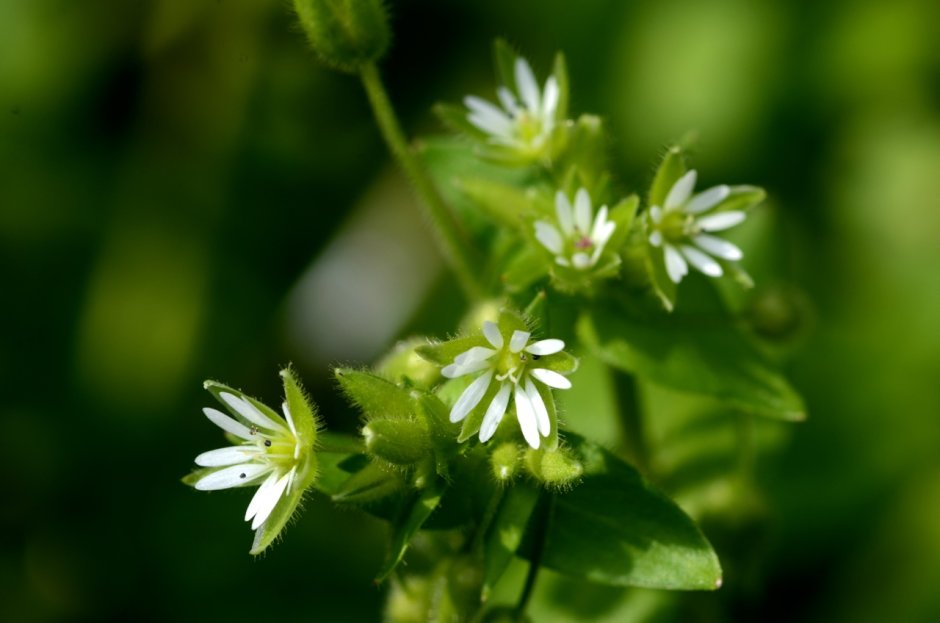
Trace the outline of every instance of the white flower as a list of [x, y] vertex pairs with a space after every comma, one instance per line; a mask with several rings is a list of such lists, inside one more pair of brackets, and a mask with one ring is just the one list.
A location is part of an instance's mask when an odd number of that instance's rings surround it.
[[730, 195], [732, 189], [726, 185], [715, 186], [692, 196], [697, 175], [695, 170], [691, 170], [676, 181], [668, 193], [663, 206], [652, 206], [649, 211], [650, 231], [648, 241], [655, 247], [662, 247], [668, 276], [676, 284], [688, 273], [689, 263], [706, 276], [719, 277], [723, 274], [722, 266], [715, 258], [731, 262], [741, 260], [744, 254], [737, 246], [710, 233], [726, 230], [744, 221], [747, 213], [739, 211], [710, 212]]
[[535, 222], [535, 235], [539, 242], [555, 256], [555, 261], [558, 265], [582, 270], [586, 270], [595, 266], [602, 253], [607, 242], [616, 228], [616, 224], [608, 219], [608, 207], [603, 205], [593, 216], [591, 199], [586, 189], [582, 188], [577, 191], [573, 207], [563, 192], [558, 191], [555, 198], [557, 225], [543, 220]]
[[552, 431], [548, 410], [534, 380], [552, 388], [569, 389], [572, 383], [559, 373], [544, 367], [537, 367], [539, 358], [562, 352], [565, 343], [558, 339], [545, 339], [529, 344], [530, 332], [515, 330], [506, 342], [497, 324], [486, 320], [483, 325], [483, 335], [492, 348], [475, 346], [456, 356], [453, 363], [442, 369], [442, 375], [450, 379], [482, 372], [464, 391], [454, 405], [450, 413], [450, 422], [460, 422], [480, 403], [494, 378], [499, 385], [499, 389], [486, 410], [479, 433], [480, 442], [486, 442], [493, 436], [507, 409], [511, 396], [513, 397], [518, 421], [525, 440], [534, 450], [540, 447], [540, 437], [548, 437]]
[[251, 529], [258, 529], [268, 518], [282, 497], [290, 493], [304, 454], [302, 444], [286, 402], [282, 406], [286, 422], [269, 417], [247, 399], [222, 390], [218, 395], [238, 418], [234, 418], [216, 409], [203, 408], [205, 415], [215, 424], [228, 433], [243, 440], [240, 444], [206, 452], [196, 457], [195, 463], [201, 467], [218, 468], [201, 477], [193, 486], [199, 490], [215, 490], [260, 484], [246, 511], [245, 521], [252, 521]]
[[501, 108], [479, 97], [467, 96], [464, 101], [469, 110], [468, 121], [488, 135], [492, 142], [530, 153], [537, 153], [541, 150], [554, 129], [560, 95], [557, 79], [553, 74], [546, 81], [544, 90], [540, 90], [531, 67], [525, 59], [517, 56], [514, 68], [517, 94], [504, 85], [498, 88], [497, 93]]

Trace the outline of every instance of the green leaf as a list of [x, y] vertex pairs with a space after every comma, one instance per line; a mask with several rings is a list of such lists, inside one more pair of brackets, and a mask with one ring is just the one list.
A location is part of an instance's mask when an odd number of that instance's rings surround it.
[[484, 574], [482, 594], [482, 601], [488, 600], [493, 588], [501, 577], [521, 544], [528, 523], [539, 497], [539, 490], [524, 483], [519, 483], [507, 490], [500, 504], [499, 509], [487, 532], [484, 548]]
[[509, 293], [523, 292], [548, 275], [548, 269], [550, 265], [550, 261], [544, 250], [528, 245], [521, 249], [509, 260], [501, 277], [503, 284]]
[[522, 187], [502, 181], [490, 179], [483, 177], [467, 177], [457, 177], [453, 183], [457, 189], [461, 192], [494, 222], [515, 229], [522, 228], [525, 224], [522, 218], [523, 214], [531, 210], [531, 201], [530, 194]]
[[382, 469], [373, 463], [368, 463], [363, 468], [349, 476], [332, 495], [332, 499], [337, 503], [366, 504], [384, 498], [399, 490], [404, 484], [400, 475]]
[[725, 319], [709, 322], [678, 316], [643, 318], [617, 310], [598, 308], [593, 313], [582, 315], [577, 328], [581, 340], [598, 358], [615, 367], [681, 391], [710, 395], [745, 411], [759, 415], [793, 421], [805, 419], [805, 407], [801, 398], [782, 374], [769, 363], [742, 332]]
[[362, 409], [368, 419], [380, 417], [407, 419], [413, 418], [416, 410], [415, 400], [411, 396], [408, 391], [383, 378], [369, 372], [346, 368], [335, 368], [334, 373], [343, 391], [350, 400]]
[[599, 446], [570, 434], [567, 439], [585, 467], [583, 480], [568, 492], [555, 494], [554, 512], [548, 524], [541, 561], [544, 566], [569, 575], [609, 585], [679, 590], [714, 590], [721, 585], [722, 571], [715, 552], [692, 520], [673, 502], [646, 482], [636, 470]]
[[673, 185], [686, 171], [681, 149], [676, 145], [668, 149], [661, 164], [658, 168], [651, 185], [648, 197], [648, 206], [663, 206], [667, 195]]
[[403, 506], [400, 514], [392, 528], [392, 538], [389, 553], [383, 566], [376, 577], [377, 583], [385, 580], [402, 559], [412, 538], [434, 511], [440, 502], [445, 486], [441, 480], [435, 480], [432, 484], [418, 493], [412, 504]]

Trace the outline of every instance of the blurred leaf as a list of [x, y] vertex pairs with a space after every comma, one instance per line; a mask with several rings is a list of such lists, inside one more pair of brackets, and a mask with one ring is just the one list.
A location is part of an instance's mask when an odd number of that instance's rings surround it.
[[366, 504], [383, 498], [399, 490], [404, 483], [399, 475], [383, 469], [373, 463], [368, 463], [360, 470], [349, 476], [332, 495], [333, 500], [340, 503], [357, 504]]
[[721, 585], [721, 568], [715, 552], [691, 519], [671, 500], [645, 482], [636, 470], [602, 448], [575, 435], [568, 435], [567, 440], [581, 459], [585, 468], [583, 480], [570, 491], [555, 495], [554, 512], [549, 521], [541, 561], [544, 566], [574, 576], [605, 584], [679, 590], [714, 590]]
[[392, 527], [392, 538], [388, 556], [375, 581], [380, 582], [387, 578], [402, 559], [411, 539], [437, 507], [441, 499], [445, 486], [442, 480], [434, 480], [429, 486], [417, 494], [412, 504], [403, 506], [401, 514]]
[[518, 483], [507, 490], [487, 534], [485, 545], [484, 562], [484, 576], [481, 600], [486, 601], [520, 545], [528, 523], [539, 497], [539, 490], [524, 483]]
[[665, 199], [673, 185], [686, 171], [681, 149], [674, 145], [666, 153], [655, 175], [649, 191], [648, 200], [648, 207], [657, 206], [664, 207]]

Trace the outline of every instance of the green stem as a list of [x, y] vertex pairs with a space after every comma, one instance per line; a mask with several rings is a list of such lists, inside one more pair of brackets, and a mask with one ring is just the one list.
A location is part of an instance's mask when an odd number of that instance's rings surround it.
[[440, 249], [468, 299], [472, 301], [482, 298], [482, 288], [476, 277], [479, 270], [479, 264], [463, 230], [430, 178], [427, 172], [407, 142], [376, 67], [372, 62], [361, 66], [360, 75], [380, 131], [390, 150], [407, 175], [420, 198], [436, 233]]
[[527, 607], [533, 593], [541, 565], [542, 556], [544, 552], [550, 519], [554, 510], [555, 498], [553, 493], [548, 493], [548, 499], [536, 520], [537, 522], [533, 529], [533, 547], [530, 558], [530, 563], [523, 588], [515, 608], [515, 619], [520, 622], [524, 621]]
[[624, 429], [624, 434], [627, 454], [638, 469], [648, 477], [650, 476], [650, 453], [647, 442], [645, 427], [640, 406], [635, 377], [610, 367], [618, 405], [618, 409]]

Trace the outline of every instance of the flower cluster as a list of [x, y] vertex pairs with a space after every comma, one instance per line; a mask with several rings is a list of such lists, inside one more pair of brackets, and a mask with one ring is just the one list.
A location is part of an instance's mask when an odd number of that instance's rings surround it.
[[556, 193], [555, 202], [557, 223], [539, 220], [534, 223], [536, 239], [555, 256], [555, 263], [561, 266], [584, 270], [592, 268], [596, 265], [608, 241], [616, 229], [616, 223], [608, 219], [608, 209], [606, 205], [599, 208], [596, 215], [593, 214], [591, 199], [586, 189], [582, 188], [577, 191], [573, 208], [566, 194], [560, 191]]

